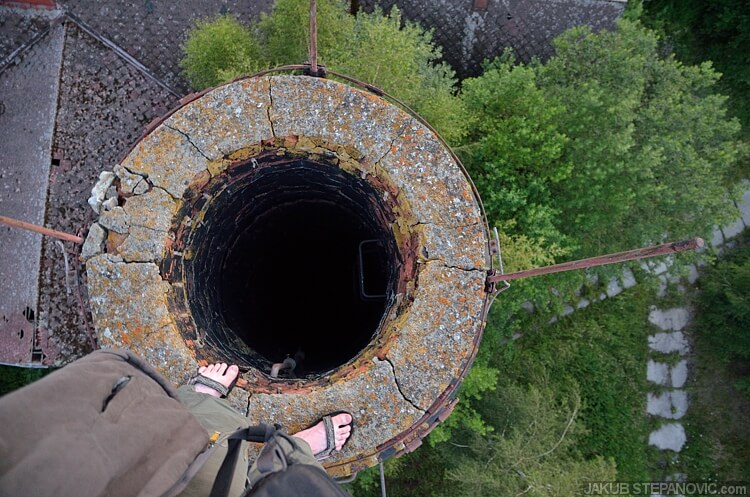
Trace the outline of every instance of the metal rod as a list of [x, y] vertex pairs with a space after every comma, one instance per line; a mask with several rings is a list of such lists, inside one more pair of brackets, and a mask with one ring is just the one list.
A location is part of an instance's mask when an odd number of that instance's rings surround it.
[[380, 475], [381, 497], [387, 497], [386, 487], [385, 483], [384, 464], [383, 460], [380, 460], [380, 461], [379, 465]]
[[700, 238], [695, 238], [689, 240], [674, 242], [643, 248], [580, 260], [506, 274], [498, 274], [487, 277], [489, 283], [512, 280], [567, 271], [583, 269], [616, 263], [629, 261], [692, 250], [696, 250], [704, 247], [704, 240]]
[[316, 9], [316, 0], [310, 0], [310, 49], [309, 54], [310, 72], [312, 76], [318, 76], [317, 49], [317, 32]]
[[0, 215], [0, 224], [5, 224], [9, 226], [24, 229], [42, 234], [43, 235], [52, 237], [66, 241], [69, 241], [78, 244], [83, 244], [84, 240], [83, 238], [70, 234], [54, 230], [33, 224]]

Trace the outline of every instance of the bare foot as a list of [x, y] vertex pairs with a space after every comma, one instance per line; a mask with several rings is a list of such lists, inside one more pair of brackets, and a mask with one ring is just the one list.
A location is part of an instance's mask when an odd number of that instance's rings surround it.
[[[322, 420], [312, 427], [292, 435], [303, 440], [309, 444], [314, 455], [321, 453], [326, 449], [326, 431], [324, 421]], [[339, 451], [343, 446], [351, 434], [351, 430], [352, 416], [346, 413], [342, 413], [332, 417], [334, 429], [335, 439], [335, 450]]]
[[[217, 382], [226, 387], [229, 387], [238, 375], [239, 371], [238, 367], [234, 365], [229, 366], [225, 363], [219, 363], [199, 368], [198, 372], [202, 375]], [[195, 384], [195, 391], [219, 398], [221, 395], [217, 390], [201, 384]]]

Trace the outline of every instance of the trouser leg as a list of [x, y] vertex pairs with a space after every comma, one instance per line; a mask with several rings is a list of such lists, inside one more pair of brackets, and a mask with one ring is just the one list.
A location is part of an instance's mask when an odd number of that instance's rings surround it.
[[[201, 393], [195, 392], [194, 387], [185, 385], [177, 390], [178, 398], [188, 409], [210, 435], [216, 432], [226, 434], [250, 426], [249, 420], [235, 411], [225, 400]], [[227, 441], [220, 443], [212, 456], [196, 475], [180, 497], [208, 497], [217, 474], [227, 452]], [[248, 464], [247, 451], [247, 442], [242, 445], [239, 460], [236, 467], [229, 495], [234, 496], [241, 495], [245, 487]]]

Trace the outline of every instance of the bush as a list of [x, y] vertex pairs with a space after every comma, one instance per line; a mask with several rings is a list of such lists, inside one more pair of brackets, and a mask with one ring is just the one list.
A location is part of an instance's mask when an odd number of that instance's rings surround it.
[[259, 44], [249, 30], [243, 26], [232, 16], [217, 16], [211, 20], [198, 20], [189, 34], [183, 48], [184, 56], [180, 64], [192, 86], [198, 89], [214, 86], [233, 79], [240, 75], [254, 72], [263, 66]]

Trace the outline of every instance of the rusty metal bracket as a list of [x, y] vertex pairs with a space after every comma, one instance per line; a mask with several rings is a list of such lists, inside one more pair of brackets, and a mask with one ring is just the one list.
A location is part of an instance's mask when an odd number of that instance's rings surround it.
[[[503, 279], [503, 288], [498, 288], [496, 279], [494, 277], [499, 273], [494, 267], [487, 271], [488, 275], [485, 285], [485, 290], [487, 294], [496, 296], [500, 293], [506, 290], [511, 286], [509, 282]], [[504, 274], [504, 270], [501, 247], [499, 237], [499, 233], [497, 227], [493, 227], [493, 232], [494, 238], [489, 241], [490, 256], [497, 256], [498, 260], [498, 267], [500, 276]]]

